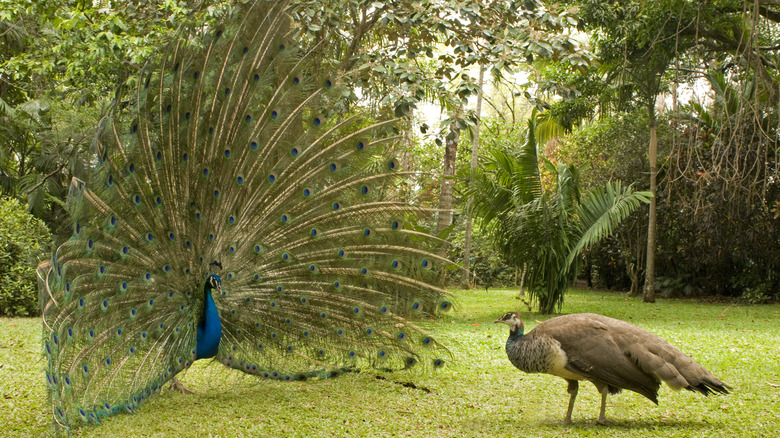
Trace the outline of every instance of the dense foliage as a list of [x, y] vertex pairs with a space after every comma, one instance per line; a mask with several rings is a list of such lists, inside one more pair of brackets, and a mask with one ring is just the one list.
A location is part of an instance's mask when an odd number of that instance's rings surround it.
[[[608, 174], [622, 173], [631, 181], [646, 181], [648, 172], [657, 175], [657, 217], [652, 244], [643, 257], [641, 249], [652, 219], [633, 223], [602, 251], [597, 248], [589, 261], [590, 273], [620, 273], [631, 278], [605, 281], [611, 285], [630, 283], [635, 294], [637, 282], [650, 283], [657, 279], [659, 293], [669, 296], [707, 294], [741, 296], [752, 303], [779, 297], [775, 251], [778, 246], [776, 208], [777, 200], [778, 101], [780, 82], [777, 65], [780, 54], [780, 4], [773, 1], [745, 2], [729, 0], [704, 1], [662, 0], [657, 2], [577, 0], [562, 3], [580, 8], [580, 30], [587, 33], [600, 67], [576, 70], [555, 64], [542, 65], [540, 88], [560, 98], [552, 99], [550, 113], [574, 132], [556, 153], [562, 156], [591, 155], [598, 163], [584, 177], [602, 179]], [[650, 279], [644, 268], [652, 246], [655, 258]], [[636, 167], [637, 159], [657, 156], [658, 163]], [[757, 230], [762, 230], [764, 239], [759, 242]], [[653, 138], [657, 138], [657, 150], [652, 150]], [[627, 130], [615, 130], [621, 123]]]
[[38, 310], [38, 300], [36, 268], [37, 264], [44, 257], [44, 251], [49, 249], [51, 235], [42, 221], [29, 214], [16, 199], [0, 198], [0, 316], [23, 316], [36, 314]]
[[[536, 105], [539, 130], [547, 131], [538, 153], [553, 164], [566, 163], [581, 169], [579, 184], [583, 193], [615, 180], [657, 193], [655, 222], [645, 207], [627, 217], [611, 236], [583, 253], [584, 275], [596, 286], [626, 289], [638, 295], [645, 284], [650, 222], [654, 222], [654, 274], [658, 294], [670, 296], [721, 294], [760, 303], [780, 298], [780, 196], [777, 179], [780, 126], [780, 3], [774, 0], [658, 0], [601, 0], [427, 1], [309, 0], [291, 3], [292, 18], [302, 24], [296, 38], [303, 45], [324, 37], [332, 43], [316, 50], [332, 68], [350, 67], [361, 73], [354, 79], [368, 109], [379, 117], [406, 116], [404, 139], [395, 149], [409, 177], [387, 194], [441, 210], [422, 217], [418, 224], [450, 240], [449, 256], [462, 263], [469, 178], [453, 182], [451, 173], [468, 174], [473, 128], [480, 123], [483, 159], [496, 138], [518, 148], [528, 108]], [[101, 117], [150, 56], [170, 39], [183, 19], [197, 19], [209, 26], [228, 2], [245, 0], [114, 2], [8, 0], [0, 8], [0, 193], [20, 200], [53, 231], [56, 242], [70, 233], [63, 207], [72, 178], [85, 174], [92, 138]], [[523, 266], [501, 251], [492, 229], [484, 224], [475, 226], [471, 254], [471, 278], [480, 287], [522, 283]], [[480, 121], [471, 110], [478, 87], [476, 66], [487, 72], [486, 113]], [[424, 103], [439, 107], [444, 118], [439, 126], [429, 126], [422, 113]], [[553, 191], [557, 183], [553, 173], [541, 174], [542, 184]]]

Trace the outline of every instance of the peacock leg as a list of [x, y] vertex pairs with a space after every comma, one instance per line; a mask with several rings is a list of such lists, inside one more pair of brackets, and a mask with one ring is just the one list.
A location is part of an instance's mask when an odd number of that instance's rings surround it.
[[566, 379], [568, 383], [567, 391], [570, 395], [569, 403], [566, 415], [563, 421], [563, 424], [571, 424], [571, 417], [573, 410], [574, 403], [578, 392], [578, 380], [572, 380]]
[[178, 392], [184, 394], [197, 394], [196, 392], [191, 390], [187, 388], [175, 377], [171, 380], [170, 390]]

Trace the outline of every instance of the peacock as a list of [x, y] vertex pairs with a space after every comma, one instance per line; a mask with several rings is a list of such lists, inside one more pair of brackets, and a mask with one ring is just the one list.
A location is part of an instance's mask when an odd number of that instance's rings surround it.
[[338, 72], [322, 55], [326, 41], [302, 41], [285, 2], [255, 1], [233, 7], [214, 25], [183, 25], [169, 46], [151, 59], [98, 125], [93, 146], [92, 172], [71, 182], [67, 205], [74, 232], [39, 269], [49, 407], [54, 428], [69, 430], [119, 412], [134, 412], [161, 387], [201, 358], [219, 361], [227, 367], [264, 378], [286, 380], [327, 377], [349, 370], [368, 368], [402, 370], [414, 366], [441, 367], [450, 352], [412, 321], [416, 315], [428, 317], [451, 308], [451, 300], [437, 282], [448, 260], [435, 254], [444, 243], [422, 230], [416, 221], [429, 212], [393, 195], [392, 185], [405, 174], [392, 150], [400, 141], [397, 119], [375, 120], [358, 103], [349, 72]]
[[731, 388], [695, 361], [656, 335], [627, 322], [593, 313], [563, 315], [545, 321], [524, 335], [524, 325], [517, 312], [508, 312], [494, 322], [507, 324], [510, 328], [510, 335], [506, 343], [506, 352], [512, 364], [520, 370], [530, 373], [545, 373], [561, 377], [568, 382], [569, 404], [563, 423], [570, 423], [574, 404], [578, 391], [578, 380], [590, 380], [602, 395], [598, 424], [606, 423], [605, 411], [607, 394], [616, 394], [626, 389], [639, 393], [658, 405], [657, 394], [662, 380], [675, 390], [683, 389], [699, 392], [705, 396], [716, 393], [727, 394]]

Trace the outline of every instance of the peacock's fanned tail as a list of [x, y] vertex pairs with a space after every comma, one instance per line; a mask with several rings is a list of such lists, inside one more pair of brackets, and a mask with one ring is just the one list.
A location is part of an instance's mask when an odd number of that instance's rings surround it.
[[377, 122], [361, 115], [359, 109], [339, 110], [350, 94], [345, 77], [317, 60], [317, 43], [310, 52], [288, 39], [294, 27], [282, 3], [260, 1], [227, 13], [218, 26], [188, 26], [141, 74], [134, 89], [100, 125], [95, 143], [94, 172], [83, 180], [73, 180], [67, 208], [74, 221], [73, 236], [56, 250], [50, 262], [40, 266], [46, 372], [53, 422], [67, 428], [117, 412], [131, 411], [196, 358], [196, 329], [204, 311], [204, 280], [217, 270], [222, 280], [221, 294], [214, 296], [223, 329], [217, 359], [227, 366], [269, 378], [296, 379], [347, 368], [372, 367], [399, 369], [415, 365], [438, 366], [445, 349], [407, 319], [414, 314], [431, 314], [450, 307], [445, 291], [434, 285], [446, 261], [431, 253], [441, 243], [409, 226], [421, 210], [399, 200], [385, 198], [386, 189], [402, 172], [388, 151], [398, 139], [393, 120]]

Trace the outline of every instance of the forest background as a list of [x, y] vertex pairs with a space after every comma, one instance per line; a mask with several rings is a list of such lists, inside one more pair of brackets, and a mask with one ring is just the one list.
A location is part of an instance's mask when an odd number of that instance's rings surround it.
[[[303, 45], [324, 37], [333, 42], [319, 53], [335, 67], [356, 70], [355, 85], [363, 99], [357, 103], [380, 117], [404, 116], [404, 140], [393, 149], [410, 175], [398, 186], [385, 188], [384, 196], [432, 207], [438, 211], [416, 225], [448, 240], [447, 255], [462, 268], [448, 271], [446, 280], [452, 287], [524, 286], [542, 313], [560, 309], [566, 287], [576, 278], [592, 287], [622, 290], [651, 302], [660, 297], [725, 297], [755, 304], [780, 299], [780, 185], [778, 174], [780, 119], [780, 0], [463, 1], [447, 0], [305, 0], [292, 3], [291, 18], [300, 25], [294, 39]], [[83, 176], [94, 165], [91, 140], [120, 88], [134, 85], [135, 76], [152, 53], [167, 42], [186, 18], [213, 24], [229, 1], [62, 1], [3, 0], [0, 9], [0, 315], [35, 315], [39, 308], [34, 266], [72, 233], [64, 208], [71, 180]], [[595, 232], [582, 226], [591, 208], [611, 201], [636, 199]]]

